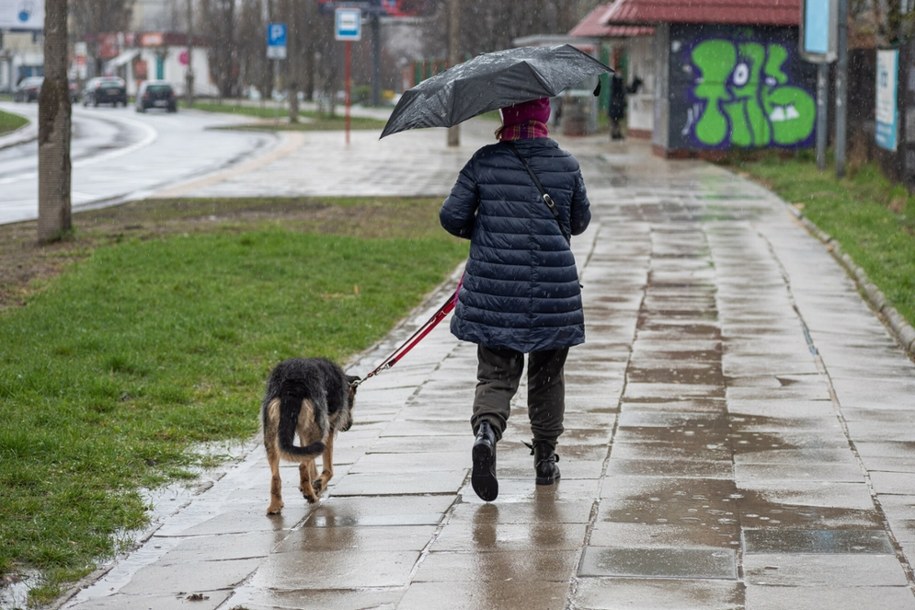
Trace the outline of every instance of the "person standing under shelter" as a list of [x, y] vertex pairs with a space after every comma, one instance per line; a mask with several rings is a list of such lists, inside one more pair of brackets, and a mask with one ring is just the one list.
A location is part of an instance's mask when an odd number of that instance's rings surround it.
[[617, 71], [612, 74], [610, 78], [610, 97], [608, 109], [608, 116], [610, 120], [610, 131], [611, 139], [616, 140], [620, 140], [625, 139], [622, 130], [622, 122], [626, 116], [628, 102], [627, 98], [628, 94], [635, 94], [642, 85], [642, 80], [637, 77], [634, 78], [632, 84], [627, 86], [622, 76]]
[[[518, 389], [527, 355], [528, 406], [536, 484], [553, 485], [560, 477], [555, 446], [562, 432], [565, 406], [564, 368], [569, 348], [585, 341], [584, 318], [578, 272], [570, 244], [571, 236], [585, 232], [591, 219], [590, 206], [578, 161], [549, 137], [547, 125], [550, 115], [549, 99], [541, 98], [500, 109], [503, 125], [496, 131], [498, 142], [480, 148], [464, 166], [440, 211], [440, 223], [450, 234], [470, 240], [470, 250], [450, 330], [459, 339], [477, 344], [478, 368], [471, 423], [475, 437], [472, 449], [472, 488], [482, 500], [491, 501], [497, 497], [496, 448], [509, 418], [511, 401]], [[555, 213], [540, 192], [545, 191], [554, 205]]]

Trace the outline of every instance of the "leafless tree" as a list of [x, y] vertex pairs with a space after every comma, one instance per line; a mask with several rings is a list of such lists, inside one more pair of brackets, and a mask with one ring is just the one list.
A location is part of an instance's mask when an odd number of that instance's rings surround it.
[[[463, 56], [468, 57], [481, 53], [511, 47], [514, 39], [535, 34], [564, 34], [573, 28], [589, 11], [602, 2], [598, 0], [526, 0], [522, 2], [515, 0], [489, 0], [485, 2], [462, 2], [460, 23], [475, 25], [461, 28], [461, 48]], [[424, 33], [429, 56], [446, 57], [446, 51], [442, 43], [448, 40], [447, 34], [448, 2], [437, 3], [438, 9], [428, 21]]]
[[68, 19], [67, 0], [45, 0], [44, 79], [39, 98], [39, 127], [38, 146], [39, 176], [38, 197], [39, 201], [38, 240], [43, 243], [59, 240], [71, 227], [71, 164], [70, 151], [71, 129], [71, 108], [67, 73], [68, 63]]
[[272, 92], [273, 83], [270, 62], [266, 56], [267, 9], [265, 0], [243, 0], [238, 12], [238, 40], [237, 44], [240, 84], [245, 87], [251, 86], [255, 87], [263, 98], [269, 97]]
[[201, 26], [207, 26], [199, 29], [206, 33], [209, 51], [209, 67], [210, 73], [218, 88], [220, 97], [236, 97], [239, 91], [239, 50], [237, 45], [239, 25], [237, 21], [235, 0], [203, 0], [199, 8], [198, 19]]
[[96, 64], [91, 72], [93, 74], [101, 74], [103, 59], [99, 57], [97, 34], [123, 32], [128, 30], [134, 6], [136, 0], [69, 0], [69, 13], [72, 19], [73, 29], [72, 35], [75, 39], [87, 42], [89, 56], [95, 58]]

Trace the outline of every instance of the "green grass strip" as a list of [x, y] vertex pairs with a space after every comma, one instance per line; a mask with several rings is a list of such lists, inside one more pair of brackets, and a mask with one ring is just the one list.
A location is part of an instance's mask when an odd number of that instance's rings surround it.
[[[257, 431], [259, 403], [267, 373], [276, 362], [291, 356], [324, 356], [341, 362], [375, 342], [451, 272], [466, 254], [466, 244], [442, 235], [376, 238], [302, 231], [263, 221], [250, 230], [236, 223], [201, 232], [132, 239], [99, 248], [32, 297], [28, 305], [0, 313], [0, 572], [38, 568], [46, 578], [45, 588], [32, 592], [35, 600], [54, 598], [60, 586], [90, 572], [94, 561], [117, 550], [116, 533], [143, 525], [147, 514], [137, 489], [181, 477], [200, 461], [188, 452], [191, 442], [249, 438]], [[393, 206], [388, 214], [412, 209]]]
[[28, 120], [21, 116], [0, 110], [0, 136], [16, 130], [28, 124]]

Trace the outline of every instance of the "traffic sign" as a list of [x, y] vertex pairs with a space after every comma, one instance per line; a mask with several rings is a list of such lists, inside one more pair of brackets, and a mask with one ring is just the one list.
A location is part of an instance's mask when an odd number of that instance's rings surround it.
[[267, 27], [267, 57], [270, 59], [276, 59], [281, 60], [287, 58], [287, 27], [285, 23], [270, 23]]
[[362, 11], [358, 8], [337, 8], [335, 11], [335, 39], [339, 41], [357, 41], [361, 39], [361, 33]]

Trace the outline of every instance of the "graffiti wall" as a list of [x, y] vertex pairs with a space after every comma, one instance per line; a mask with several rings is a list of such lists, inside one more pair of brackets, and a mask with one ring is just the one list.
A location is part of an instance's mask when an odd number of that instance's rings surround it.
[[796, 28], [777, 28], [679, 25], [670, 27], [669, 149], [724, 150], [736, 148], [809, 147], [815, 145], [816, 105], [816, 67], [799, 58]]

